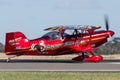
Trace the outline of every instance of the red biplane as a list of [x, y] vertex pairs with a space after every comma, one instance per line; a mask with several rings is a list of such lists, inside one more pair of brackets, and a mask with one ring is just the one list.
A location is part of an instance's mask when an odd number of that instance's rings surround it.
[[[49, 32], [41, 37], [36, 39], [30, 40], [27, 38], [26, 37], [23, 33], [19, 32], [12, 32], [6, 33], [6, 37], [5, 50], [6, 55], [14, 55], [18, 56], [23, 55], [52, 55], [52, 56], [56, 55], [60, 55], [77, 53], [79, 55], [76, 57], [72, 59], [74, 60], [81, 61], [85, 60], [87, 61], [98, 62], [102, 60], [104, 58], [100, 55], [96, 55], [94, 54], [94, 50], [99, 46], [105, 43], [110, 36], [113, 36], [114, 32], [110, 30], [109, 29], [108, 22], [106, 18], [106, 30], [96, 30], [102, 27], [100, 26], [88, 26], [90, 25], [85, 26], [77, 25], [73, 25], [59, 26], [51, 27], [44, 30]], [[67, 31], [71, 31], [70, 30], [74, 31], [72, 33], [68, 33]], [[7, 61], [9, 61], [11, 57], [9, 57]], [[90, 53], [91, 55], [86, 54], [86, 53]]]

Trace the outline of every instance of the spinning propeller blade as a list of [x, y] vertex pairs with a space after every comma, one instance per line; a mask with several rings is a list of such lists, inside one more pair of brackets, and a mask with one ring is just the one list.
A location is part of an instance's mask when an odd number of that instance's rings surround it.
[[[109, 35], [108, 41], [112, 41], [113, 39], [109, 32], [108, 33], [109, 27], [109, 20], [108, 15], [104, 15], [105, 22], [106, 30], [108, 34], [108, 37]], [[109, 38], [110, 38], [110, 39], [109, 40]]]
[[108, 32], [109, 28], [109, 23], [108, 16], [106, 15], [104, 15], [105, 23], [106, 29]]

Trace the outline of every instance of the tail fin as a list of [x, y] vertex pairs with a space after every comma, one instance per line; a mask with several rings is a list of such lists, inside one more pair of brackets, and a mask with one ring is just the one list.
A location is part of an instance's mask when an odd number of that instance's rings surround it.
[[8, 54], [15, 53], [20, 50], [24, 50], [28, 48], [29, 47], [29, 43], [30, 41], [26, 38], [24, 34], [20, 32], [8, 32], [10, 33], [6, 33], [6, 37], [5, 48], [5, 53]]

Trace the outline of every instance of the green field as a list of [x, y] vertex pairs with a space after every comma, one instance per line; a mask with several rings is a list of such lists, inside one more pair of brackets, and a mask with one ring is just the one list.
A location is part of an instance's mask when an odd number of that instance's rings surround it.
[[119, 80], [120, 78], [120, 72], [0, 72], [0, 80]]

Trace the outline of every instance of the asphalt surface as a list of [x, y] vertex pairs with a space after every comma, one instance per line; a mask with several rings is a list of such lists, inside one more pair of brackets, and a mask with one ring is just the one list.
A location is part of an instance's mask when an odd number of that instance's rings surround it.
[[9, 62], [5, 62], [7, 61], [3, 59], [1, 60], [0, 61], [0, 71], [92, 71], [90, 72], [95, 71], [114, 71], [112, 72], [120, 71], [120, 60], [105, 60], [101, 62], [97, 63], [89, 62], [79, 62], [71, 60], [29, 60], [31, 59], [27, 60], [29, 59], [25, 60], [26, 59], [22, 60], [12, 60]]

